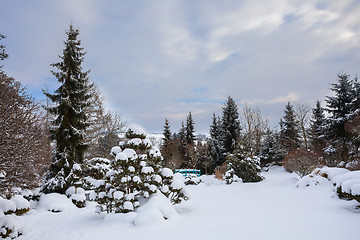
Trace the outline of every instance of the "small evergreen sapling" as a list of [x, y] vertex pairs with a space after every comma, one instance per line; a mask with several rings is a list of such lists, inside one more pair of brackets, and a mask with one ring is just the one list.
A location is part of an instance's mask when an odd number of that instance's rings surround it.
[[[225, 174], [225, 178], [227, 182], [228, 183], [232, 183], [233, 179], [237, 179], [237, 177], [241, 179], [244, 182], [258, 182], [263, 180], [263, 178], [260, 174], [261, 170], [260, 165], [260, 159], [257, 157], [246, 157], [242, 154], [238, 153], [234, 154], [230, 154], [226, 157], [227, 167], [227, 173]], [[236, 175], [236, 177], [233, 176]]]
[[102, 211], [120, 213], [125, 213], [134, 211], [152, 195], [159, 191], [163, 192], [173, 203], [178, 203], [187, 199], [184, 189], [184, 183], [180, 184], [173, 178], [173, 174], [171, 170], [166, 168], [162, 169], [161, 164], [162, 159], [161, 154], [158, 148], [152, 146], [151, 142], [143, 134], [139, 134], [129, 130], [126, 135], [127, 141], [120, 143], [121, 146], [117, 146], [112, 149], [111, 154], [114, 158], [110, 164], [109, 170], [106, 172], [104, 182], [98, 186], [97, 191], [98, 212]]

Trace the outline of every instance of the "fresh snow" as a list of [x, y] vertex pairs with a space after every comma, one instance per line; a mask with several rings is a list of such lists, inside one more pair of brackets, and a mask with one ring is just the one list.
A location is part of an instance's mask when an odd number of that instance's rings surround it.
[[[176, 212], [163, 196], [158, 193], [151, 196], [149, 201], [140, 207], [135, 212], [126, 214], [95, 214], [96, 203], [88, 202], [85, 208], [79, 209], [73, 206], [66, 211], [55, 213], [39, 210], [54, 208], [48, 206], [52, 201], [62, 206], [72, 204], [70, 199], [64, 199], [59, 195], [43, 195], [37, 208], [31, 210], [29, 214], [22, 216], [14, 216], [14, 222], [16, 226], [24, 234], [18, 240], [62, 240], [66, 239], [85, 240], [105, 239], [110, 240], [120, 239], [171, 239], [175, 240], [192, 239], [198, 239], [215, 240], [219, 239], [280, 240], [320, 240], [358, 239], [360, 235], [360, 210], [354, 208], [360, 203], [353, 201], [346, 201], [338, 198], [331, 184], [311, 186], [300, 188], [296, 187], [298, 180], [294, 174], [287, 173], [280, 167], [274, 167], [263, 174], [266, 179], [258, 183], [235, 183], [230, 185], [220, 184], [218, 180], [202, 177], [203, 182], [194, 186], [187, 186], [192, 197], [190, 200], [175, 206]], [[123, 206], [130, 209], [134, 206], [131, 202], [125, 202], [127, 206]]]
[[125, 149], [121, 152], [127, 156], [127, 158], [131, 159], [136, 157], [136, 153], [133, 149], [127, 148]]
[[354, 195], [360, 195], [360, 171], [352, 171], [354, 172], [349, 172], [345, 174], [334, 177], [333, 182], [334, 180], [334, 184], [336, 184], [336, 187], [341, 187], [341, 190], [346, 193]]
[[174, 175], [172, 170], [168, 168], [162, 168], [161, 171], [161, 175], [164, 177], [173, 177], [173, 175]]
[[16, 196], [13, 196], [10, 200], [14, 202], [16, 206], [16, 209], [26, 209], [30, 208], [30, 204], [28, 200], [26, 200], [23, 196], [19, 195], [14, 195]]
[[2, 213], [11, 212], [15, 212], [16, 210], [16, 203], [13, 201], [6, 199], [2, 199], [4, 198], [0, 197], [0, 211], [4, 212]]
[[41, 209], [52, 212], [72, 211], [76, 211], [76, 206], [72, 203], [70, 199], [69, 199], [64, 195], [63, 195], [56, 193], [52, 193], [48, 194], [43, 194], [40, 198], [39, 203], [37, 209]]

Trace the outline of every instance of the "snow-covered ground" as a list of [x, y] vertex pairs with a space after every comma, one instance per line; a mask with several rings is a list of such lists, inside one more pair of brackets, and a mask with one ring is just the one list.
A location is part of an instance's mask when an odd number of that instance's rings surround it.
[[320, 239], [330, 240], [334, 239], [359, 239], [360, 233], [360, 210], [354, 209], [358, 202], [340, 200], [333, 191], [331, 184], [320, 185], [301, 188], [296, 187], [297, 180], [295, 176], [286, 172], [281, 167], [276, 167], [265, 173], [265, 180], [259, 183], [237, 183], [230, 185], [217, 184], [213, 180], [210, 185], [205, 183], [188, 187], [192, 199], [176, 207], [178, 215], [166, 221], [154, 221], [150, 218], [135, 226], [132, 222], [134, 214], [107, 215], [100, 215], [95, 213], [95, 205], [90, 205], [83, 209], [71, 208], [59, 213], [51, 213], [42, 208], [37, 208], [25, 216], [19, 217], [15, 221], [18, 228], [24, 235], [20, 236], [18, 240], [58, 240], [72, 239], [70, 240], [127, 239], [180, 239], [232, 239], [261, 240], [272, 239], [276, 240], [289, 239], [294, 240], [299, 239], [303, 240]]

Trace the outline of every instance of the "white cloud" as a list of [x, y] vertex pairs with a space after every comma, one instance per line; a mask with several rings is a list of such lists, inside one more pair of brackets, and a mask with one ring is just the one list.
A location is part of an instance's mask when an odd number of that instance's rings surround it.
[[293, 102], [298, 100], [299, 98], [299, 96], [295, 93], [291, 93], [285, 96], [282, 96], [271, 99], [267, 101], [266, 100], [266, 104], [271, 104], [282, 103]]
[[197, 129], [207, 129], [211, 121], [212, 112], [221, 112], [221, 103], [230, 95], [242, 103], [257, 104], [269, 109], [262, 111], [278, 119], [279, 110], [275, 108], [288, 101], [310, 101], [323, 98], [331, 82], [335, 80], [338, 70], [355, 75], [360, 59], [360, 4], [354, 0], [331, 1], [313, 0], [205, 1], [153, 1], [149, 2], [80, 0], [76, 1], [43, 1], [42, 7], [24, 0], [6, 2], [0, 21], [6, 23], [2, 33], [8, 36], [5, 42], [11, 58], [5, 62], [5, 70], [34, 88], [42, 88], [45, 82], [50, 85], [57, 81], [51, 77], [49, 64], [58, 61], [57, 55], [61, 53], [65, 36], [64, 31], [72, 20], [75, 26], [80, 28], [80, 38], [87, 52], [83, 68], [92, 70], [90, 76], [104, 92], [106, 101], [110, 106], [149, 130], [162, 128], [164, 117], [170, 117], [176, 127], [185, 119], [189, 111], [193, 112]]

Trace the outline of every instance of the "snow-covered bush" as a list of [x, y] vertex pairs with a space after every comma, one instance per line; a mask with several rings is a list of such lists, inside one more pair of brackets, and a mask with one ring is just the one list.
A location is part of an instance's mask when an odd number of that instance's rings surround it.
[[353, 171], [334, 177], [333, 181], [336, 188], [337, 192], [340, 197], [350, 199], [354, 199], [360, 202], [360, 171]]
[[76, 208], [70, 199], [68, 199], [65, 195], [56, 193], [51, 193], [49, 194], [45, 194], [41, 195], [37, 208], [37, 209], [41, 209], [55, 213], [70, 210], [74, 210], [72, 209]]
[[242, 182], [242, 179], [238, 177], [235, 173], [235, 170], [229, 166], [229, 170], [226, 171], [224, 175], [224, 179], [226, 184], [231, 184], [235, 182]]
[[7, 199], [2, 199], [4, 198], [0, 197], [0, 211], [4, 213], [6, 215], [12, 214], [16, 212], [16, 206], [15, 202]]
[[97, 195], [96, 200], [98, 203], [97, 212], [106, 212], [125, 213], [134, 211], [142, 204], [153, 194], [160, 191], [173, 203], [178, 203], [187, 198], [184, 191], [184, 182], [180, 183], [174, 179], [172, 170], [165, 168], [161, 169], [160, 164], [162, 160], [161, 154], [158, 148], [152, 146], [150, 141], [146, 139], [144, 134], [137, 134], [129, 130], [126, 135], [128, 138], [133, 137], [113, 148], [111, 154], [114, 158], [110, 163], [109, 168], [101, 168], [104, 170], [104, 178], [95, 182], [97, 184], [96, 191]]
[[19, 195], [15, 195], [10, 198], [12, 199], [2, 199], [4, 198], [0, 197], [0, 212], [4, 215], [9, 215], [14, 213], [17, 215], [22, 215], [30, 211], [30, 205], [29, 201], [24, 198], [23, 196]]
[[71, 199], [71, 200], [76, 206], [80, 208], [85, 207], [86, 201], [86, 197], [85, 193], [86, 193], [84, 189], [80, 187], [77, 187], [73, 186], [69, 188], [68, 188], [65, 193], [67, 197]]
[[297, 183], [297, 187], [300, 188], [315, 186], [322, 186], [331, 185], [333, 180], [335, 177], [349, 172], [349, 170], [343, 168], [329, 167], [325, 167], [321, 168], [317, 168], [309, 174], [301, 178]]
[[305, 177], [304, 176], [309, 174], [315, 169], [321, 166], [323, 162], [323, 158], [321, 157], [316, 153], [312, 151], [304, 149], [296, 149], [286, 155], [283, 161], [283, 166], [286, 170], [290, 172], [294, 172], [301, 177]]
[[70, 173], [68, 178], [69, 178], [68, 182], [72, 183], [73, 186], [71, 186], [67, 189], [65, 193], [72, 201], [76, 206], [80, 208], [85, 207], [86, 200], [85, 191], [82, 187], [83, 187], [84, 183], [82, 176], [82, 169], [80, 165], [78, 164], [73, 164], [73, 167]]
[[[225, 178], [229, 178], [228, 182], [231, 183], [233, 181], [229, 179], [236, 179], [239, 178], [244, 182], [258, 182], [263, 180], [263, 178], [260, 174], [261, 170], [260, 165], [260, 161], [258, 157], [244, 157], [240, 154], [231, 154], [226, 157], [227, 168], [227, 172], [225, 174]], [[237, 176], [234, 178], [234, 174], [235, 175]]]
[[202, 182], [201, 178], [194, 174], [190, 174], [186, 176], [185, 179], [185, 185], [197, 185]]
[[14, 202], [16, 206], [16, 212], [15, 210], [16, 215], [22, 215], [30, 211], [30, 205], [29, 201], [24, 198], [23, 196], [19, 195], [15, 195], [9, 200]]
[[331, 182], [327, 179], [322, 176], [313, 174], [310, 174], [305, 176], [298, 181], [296, 185], [298, 188], [302, 188], [316, 186], [322, 186], [331, 185]]
[[15, 226], [13, 216], [4, 216], [0, 218], [0, 237], [3, 238], [12, 239], [17, 237], [22, 234], [15, 228]]

